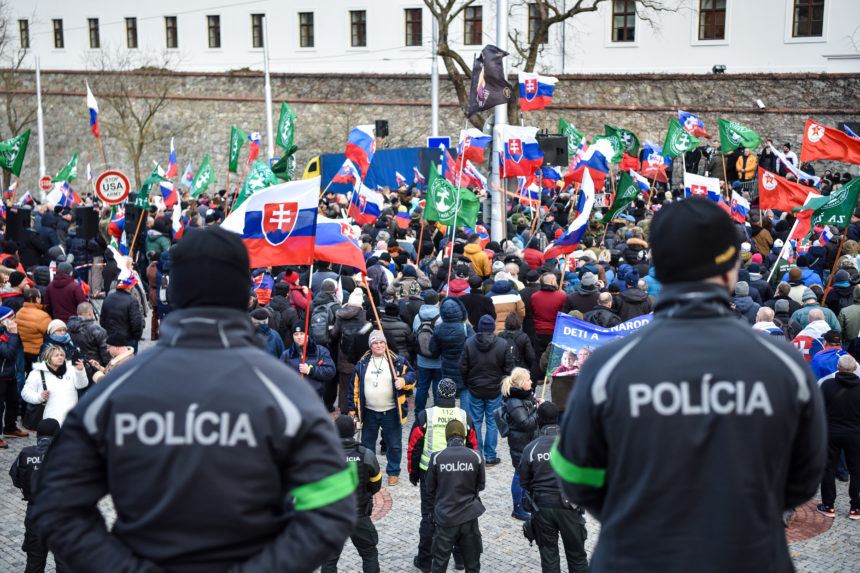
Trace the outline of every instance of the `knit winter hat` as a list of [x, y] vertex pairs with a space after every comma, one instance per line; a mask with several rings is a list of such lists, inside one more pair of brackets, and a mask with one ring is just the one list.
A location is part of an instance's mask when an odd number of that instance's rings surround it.
[[438, 382], [437, 391], [440, 398], [447, 399], [452, 399], [456, 397], [457, 388], [456, 384], [452, 379], [448, 378], [443, 378]]
[[59, 319], [55, 319], [50, 321], [46, 331], [48, 335], [53, 334], [57, 330], [61, 328], [67, 329], [66, 323]]
[[15, 316], [14, 310], [6, 306], [0, 306], [0, 321], [6, 320]]
[[336, 418], [334, 423], [340, 438], [349, 438], [355, 435], [355, 423], [352, 417], [345, 415], [341, 415]]
[[738, 281], [735, 286], [735, 296], [749, 296], [749, 284], [744, 281]]
[[384, 334], [381, 330], [373, 330], [370, 334], [368, 340], [368, 344], [371, 345], [378, 341], [386, 342]]
[[815, 294], [811, 289], [807, 288], [805, 288], [802, 295], [802, 302], [813, 301], [817, 301], [817, 298]]
[[361, 289], [357, 287], [350, 294], [347, 302], [347, 306], [362, 307], [364, 299], [363, 293]]
[[841, 269], [835, 273], [833, 280], [834, 286], [842, 288], [850, 286], [850, 275], [845, 269]]
[[774, 302], [774, 309], [776, 313], [788, 313], [790, 308], [789, 301], [786, 299], [781, 299]]
[[479, 320], [476, 329], [475, 329], [477, 333], [491, 333], [495, 331], [495, 320], [489, 315], [483, 315]]
[[582, 276], [580, 280], [580, 285], [587, 289], [593, 289], [596, 284], [597, 278], [595, 274], [591, 272], [585, 272]]
[[323, 279], [320, 289], [324, 292], [331, 293], [335, 293], [337, 289], [337, 282], [330, 278]]
[[448, 422], [445, 429], [445, 434], [446, 440], [450, 440], [453, 437], [458, 436], [462, 438], [466, 438], [466, 431], [464, 425], [460, 421], [455, 419]]

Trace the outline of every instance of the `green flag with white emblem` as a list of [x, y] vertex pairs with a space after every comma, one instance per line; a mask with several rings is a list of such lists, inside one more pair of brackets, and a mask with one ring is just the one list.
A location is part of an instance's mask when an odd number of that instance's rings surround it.
[[[456, 226], [463, 226], [474, 227], [479, 209], [479, 200], [472, 192], [466, 189], [456, 187], [439, 175], [436, 167], [432, 162], [429, 171], [425, 215], [426, 220], [436, 221], [449, 226], [454, 224], [456, 212]], [[458, 200], [460, 204], [458, 211], [457, 206]]]
[[640, 147], [640, 142], [636, 134], [629, 130], [623, 128], [619, 128], [609, 125], [605, 125], [605, 135], [615, 135], [620, 141], [623, 147], [623, 151], [629, 155], [634, 156], [638, 155]]
[[692, 150], [699, 146], [700, 141], [684, 129], [676, 118], [672, 117], [669, 121], [666, 138], [663, 147], [663, 152], [664, 156], [675, 157]]
[[214, 169], [212, 168], [209, 155], [207, 154], [204, 158], [202, 163], [194, 177], [191, 184], [191, 196], [196, 197], [207, 190], [210, 185], [215, 182], [215, 176]]
[[57, 174], [53, 179], [54, 183], [63, 181], [71, 183], [77, 176], [78, 152], [79, 151], [75, 150], [71, 159]]
[[745, 126], [736, 122], [718, 118], [718, 124], [722, 153], [726, 154], [742, 146], [749, 149], [755, 149], [759, 147], [761, 143], [761, 138], [757, 133]]
[[29, 129], [24, 132], [7, 140], [0, 142], [0, 166], [19, 177], [21, 169], [25, 156], [29, 140], [30, 131]]
[[579, 149], [580, 144], [584, 138], [584, 134], [577, 130], [574, 125], [570, 124], [564, 119], [560, 117], [558, 124], [559, 133], [567, 138], [568, 146], [568, 153], [570, 157], [574, 157]]
[[259, 190], [281, 183], [264, 161], [256, 161], [253, 165], [243, 184], [241, 191], [232, 209], [238, 208], [241, 204]]
[[228, 172], [237, 173], [240, 150], [247, 138], [246, 134], [240, 129], [234, 126], [231, 129], [230, 142], [228, 156]]
[[640, 190], [636, 183], [627, 171], [623, 171], [620, 177], [614, 201], [607, 212], [603, 217], [603, 221], [608, 223], [620, 212], [622, 211], [639, 196]]
[[281, 107], [276, 136], [276, 144], [285, 151], [291, 149], [294, 143], [294, 134], [296, 115], [287, 103], [282, 103]]

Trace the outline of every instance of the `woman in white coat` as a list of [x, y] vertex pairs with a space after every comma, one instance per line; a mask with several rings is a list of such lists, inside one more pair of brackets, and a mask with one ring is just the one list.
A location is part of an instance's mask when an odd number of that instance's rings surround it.
[[[81, 389], [87, 386], [88, 381], [82, 360], [76, 361], [74, 365], [66, 359], [65, 352], [62, 348], [55, 346], [48, 346], [42, 353], [40, 361], [35, 363], [27, 379], [21, 394], [25, 401], [32, 404], [45, 404], [45, 408], [43, 418], [53, 418], [62, 424], [66, 415], [76, 404], [78, 400], [77, 389]], [[47, 389], [43, 388], [43, 379]]]

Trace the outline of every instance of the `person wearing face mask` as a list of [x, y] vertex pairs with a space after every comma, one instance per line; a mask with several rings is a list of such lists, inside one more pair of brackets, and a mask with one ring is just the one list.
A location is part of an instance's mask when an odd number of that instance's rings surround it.
[[782, 512], [806, 502], [816, 494], [825, 464], [827, 438], [822, 397], [814, 376], [800, 354], [787, 342], [761, 335], [733, 313], [729, 296], [738, 280], [740, 239], [729, 216], [710, 200], [693, 198], [665, 205], [653, 218], [650, 237], [656, 278], [664, 285], [651, 323], [636, 332], [596, 349], [584, 364], [570, 398], [557, 443], [549, 457], [562, 486], [562, 493], [573, 505], [583, 507], [602, 522], [590, 571], [675, 571], [680, 563], [695, 562], [697, 571], [792, 571], [782, 520]]
[[58, 319], [54, 319], [49, 323], [44, 341], [38, 354], [42, 355], [48, 346], [54, 346], [62, 348], [66, 355], [67, 359], [74, 361], [72, 356], [79, 357], [80, 351], [72, 340], [67, 327], [66, 323]]

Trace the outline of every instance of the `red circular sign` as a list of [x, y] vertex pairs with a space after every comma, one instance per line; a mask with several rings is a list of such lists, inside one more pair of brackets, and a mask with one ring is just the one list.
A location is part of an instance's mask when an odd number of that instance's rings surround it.
[[111, 205], [122, 203], [128, 197], [130, 189], [130, 183], [128, 177], [120, 171], [110, 170], [102, 173], [96, 180], [95, 188], [97, 196], [104, 202]]
[[46, 175], [40, 178], [39, 183], [40, 188], [44, 191], [50, 191], [53, 187], [52, 177]]

